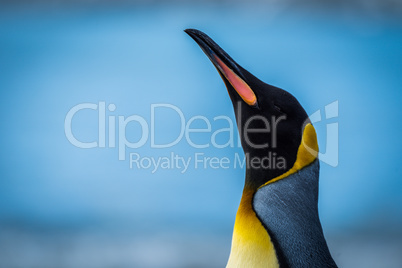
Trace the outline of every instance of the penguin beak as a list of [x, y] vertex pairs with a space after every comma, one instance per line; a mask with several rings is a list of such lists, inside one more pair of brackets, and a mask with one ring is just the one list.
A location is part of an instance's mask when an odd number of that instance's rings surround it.
[[247, 103], [249, 106], [258, 107], [257, 102], [257, 98], [255, 94], [248, 84], [246, 83], [244, 78], [237, 63], [218, 45], [208, 36], [204, 33], [198, 30], [192, 29], [186, 29], [185, 32], [198, 44], [214, 65], [220, 74], [223, 79], [229, 82], [230, 84], [245, 103]]

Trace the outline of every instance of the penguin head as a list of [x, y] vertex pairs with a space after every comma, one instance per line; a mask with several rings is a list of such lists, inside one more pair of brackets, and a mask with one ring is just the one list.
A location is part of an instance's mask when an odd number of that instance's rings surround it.
[[242, 146], [246, 156], [247, 168], [246, 178], [254, 187], [258, 187], [271, 180], [283, 174], [292, 167], [296, 160], [298, 149], [301, 143], [304, 127], [309, 123], [307, 114], [296, 98], [287, 91], [265, 83], [260, 80], [239, 65], [219, 46], [207, 35], [199, 30], [187, 29], [186, 33], [195, 40], [214, 65], [225, 83], [233, 105]]

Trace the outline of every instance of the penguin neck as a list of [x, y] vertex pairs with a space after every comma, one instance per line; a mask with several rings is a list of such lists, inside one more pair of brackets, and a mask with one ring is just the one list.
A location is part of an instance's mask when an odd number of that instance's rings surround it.
[[244, 150], [246, 166], [245, 187], [256, 190], [262, 185], [266, 184], [267, 182], [280, 176], [292, 168], [296, 160], [297, 152], [292, 155], [288, 153], [286, 158], [284, 157], [274, 149], [260, 149], [258, 150]]
[[[318, 215], [317, 203], [318, 199], [318, 181], [319, 163], [317, 158], [318, 146], [315, 131], [311, 124], [307, 124], [303, 132], [302, 140], [298, 150], [296, 160], [291, 168], [282, 174], [261, 184], [260, 180], [264, 177], [263, 171], [254, 169], [247, 169], [244, 190], [236, 218], [232, 241], [232, 248], [227, 267], [279, 267], [279, 263], [284, 267], [337, 267], [331, 257], [323, 235]], [[287, 229], [283, 229], [284, 223], [285, 221]], [[292, 205], [297, 210], [291, 210]], [[293, 236], [294, 230], [298, 235]], [[288, 198], [284, 203], [284, 197]], [[302, 253], [299, 257], [297, 253]]]
[[227, 268], [236, 267], [266, 267], [279, 268], [279, 263], [273, 241], [272, 240], [269, 234], [253, 208], [253, 199], [260, 186], [264, 184], [270, 176], [270, 171], [266, 169], [258, 169], [248, 167], [246, 170], [245, 183], [239, 207], [236, 216], [235, 224], [233, 232], [231, 252], [228, 261]]

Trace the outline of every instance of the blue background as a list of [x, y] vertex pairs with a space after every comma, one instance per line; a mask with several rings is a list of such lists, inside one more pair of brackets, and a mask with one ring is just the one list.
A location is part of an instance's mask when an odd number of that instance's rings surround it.
[[[339, 165], [334, 168], [322, 162], [320, 185], [320, 216], [333, 256], [342, 267], [401, 267], [402, 207], [400, 153], [401, 148], [402, 22], [393, 17], [324, 9], [294, 9], [289, 7], [262, 5], [177, 5], [109, 6], [91, 8], [5, 7], [0, 13], [0, 112], [2, 116], [0, 140], [0, 266], [33, 267], [223, 267], [229, 254], [232, 228], [244, 181], [244, 169], [190, 169], [182, 175], [180, 169], [160, 170], [153, 174], [149, 169], [130, 169], [128, 160], [118, 161], [118, 148], [79, 149], [68, 142], [64, 132], [64, 122], [67, 112], [77, 104], [104, 102], [117, 105], [114, 112], [107, 111], [107, 116], [122, 116], [139, 115], [149, 122], [151, 104], [168, 103], [179, 107], [187, 120], [201, 114], [212, 121], [212, 131], [228, 126], [223, 122], [213, 122], [215, 116], [226, 115], [234, 119], [232, 105], [219, 75], [201, 50], [182, 30], [190, 27], [205, 31], [239, 63], [262, 80], [285, 89], [294, 94], [310, 114], [335, 101], [339, 101], [339, 117], [316, 124], [320, 148], [326, 148], [326, 123], [339, 123]], [[194, 149], [184, 139], [172, 148], [162, 149], [151, 148], [149, 139], [143, 147], [126, 151], [150, 157], [169, 156], [171, 152], [187, 158], [200, 151], [207, 156], [230, 157], [243, 151], [239, 147]], [[81, 141], [95, 141], [98, 134], [98, 117], [96, 110], [79, 112], [73, 121], [73, 133]], [[179, 134], [180, 122], [176, 113], [168, 110], [156, 114], [156, 142], [171, 142]], [[126, 137], [133, 141], [139, 140], [141, 128], [134, 123], [127, 127]], [[205, 143], [210, 140], [211, 134], [194, 134], [194, 141]], [[222, 136], [220, 141], [224, 143], [227, 137]]]

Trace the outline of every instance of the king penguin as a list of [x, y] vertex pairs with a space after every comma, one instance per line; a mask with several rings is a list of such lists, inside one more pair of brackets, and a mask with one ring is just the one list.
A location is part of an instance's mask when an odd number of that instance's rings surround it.
[[[226, 267], [251, 268], [271, 268], [277, 267], [306, 268], [337, 267], [329, 251], [323, 232], [318, 213], [318, 187], [319, 171], [318, 148], [316, 133], [304, 109], [294, 96], [284, 90], [263, 82], [236, 63], [232, 58], [205, 33], [194, 29], [186, 29], [185, 32], [198, 44], [214, 65], [224, 81], [234, 108], [237, 125], [246, 159], [246, 171], [244, 187], [234, 226], [230, 256]], [[272, 158], [279, 159], [273, 166]]]

